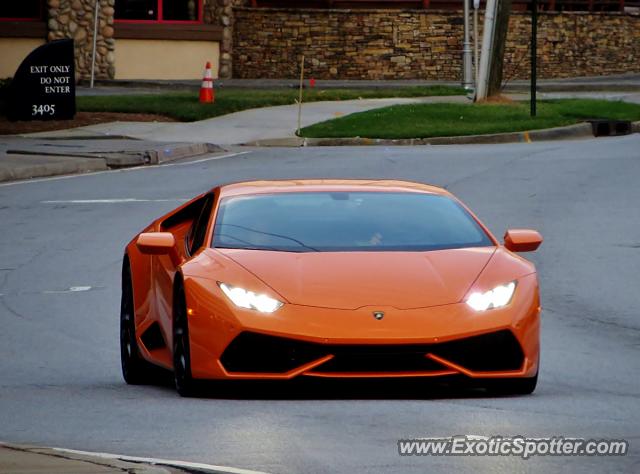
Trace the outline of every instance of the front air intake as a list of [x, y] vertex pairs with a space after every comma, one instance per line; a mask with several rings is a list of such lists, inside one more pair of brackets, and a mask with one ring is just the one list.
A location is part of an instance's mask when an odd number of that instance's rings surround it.
[[321, 344], [248, 332], [243, 332], [232, 341], [221, 357], [221, 363], [229, 373], [267, 373], [282, 374], [329, 355], [334, 357], [313, 369], [313, 373], [378, 373], [411, 372], [422, 373], [432, 371], [439, 371], [445, 368], [439, 363], [428, 358], [426, 354], [433, 354], [472, 371], [504, 371], [521, 369], [524, 359], [524, 354], [515, 336], [508, 330], [501, 331], [435, 344], [361, 344], [357, 345]]

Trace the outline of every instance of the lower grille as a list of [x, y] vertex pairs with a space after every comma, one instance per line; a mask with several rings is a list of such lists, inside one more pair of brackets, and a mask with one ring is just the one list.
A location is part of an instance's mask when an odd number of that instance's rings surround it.
[[354, 352], [342, 352], [336, 355], [332, 359], [315, 369], [314, 372], [321, 373], [356, 373], [379, 372], [389, 373], [400, 372], [424, 372], [437, 371], [445, 369], [442, 365], [432, 360], [425, 357], [423, 353], [402, 353], [394, 352], [390, 353], [378, 352], [372, 352], [368, 350], [362, 352], [358, 351]]
[[522, 366], [524, 355], [519, 343], [509, 329], [437, 344], [357, 345], [320, 344], [247, 332], [243, 332], [234, 339], [224, 352], [220, 360], [222, 364], [228, 372], [274, 373], [282, 374], [327, 355], [333, 355], [332, 359], [313, 369], [313, 373], [421, 372], [436, 371], [446, 369], [441, 364], [426, 357], [429, 352], [472, 371], [494, 371], [517, 370]]
[[269, 336], [248, 332], [243, 332], [234, 339], [224, 352], [220, 360], [227, 372], [284, 373], [317, 359], [328, 354], [325, 346], [284, 338]]
[[524, 355], [520, 345], [509, 329], [500, 331], [434, 345], [429, 351], [434, 354], [473, 371], [500, 371], [517, 370], [521, 367], [524, 360]]

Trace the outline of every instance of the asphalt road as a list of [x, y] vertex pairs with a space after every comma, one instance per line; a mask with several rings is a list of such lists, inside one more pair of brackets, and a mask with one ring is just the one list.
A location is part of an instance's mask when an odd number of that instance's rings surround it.
[[[219, 160], [0, 186], [0, 440], [135, 455], [180, 459], [280, 473], [543, 472], [636, 472], [640, 471], [640, 325], [638, 305], [640, 301], [640, 135], [583, 141], [488, 146], [438, 147], [263, 149]], [[543, 301], [542, 366], [538, 388], [532, 396], [493, 398], [481, 393], [396, 383], [274, 388], [254, 384], [213, 394], [203, 399], [180, 399], [170, 386], [127, 387], [120, 376], [118, 340], [119, 276], [123, 246], [129, 239], [152, 219], [190, 197], [219, 183], [248, 179], [297, 177], [401, 178], [443, 185], [461, 197], [500, 236], [507, 227], [534, 227], [546, 237], [541, 249], [531, 256], [539, 269]], [[528, 460], [502, 457], [399, 457], [396, 443], [399, 438], [446, 436], [458, 434], [548, 436], [560, 435], [593, 438], [627, 438], [632, 450], [626, 457], [540, 457]]]

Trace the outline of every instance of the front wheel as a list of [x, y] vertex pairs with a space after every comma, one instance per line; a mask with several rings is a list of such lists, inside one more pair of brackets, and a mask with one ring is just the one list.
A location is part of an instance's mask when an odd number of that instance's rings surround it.
[[189, 397], [197, 395], [197, 382], [192, 378], [191, 371], [190, 348], [189, 332], [186, 305], [186, 300], [183, 287], [178, 285], [174, 294], [173, 313], [173, 356], [174, 376], [175, 386], [178, 393], [184, 397]]
[[133, 291], [130, 266], [128, 260], [124, 260], [122, 274], [122, 292], [121, 301], [120, 324], [121, 367], [124, 380], [129, 384], [142, 384], [154, 382], [158, 369], [141, 357], [136, 338], [134, 308]]

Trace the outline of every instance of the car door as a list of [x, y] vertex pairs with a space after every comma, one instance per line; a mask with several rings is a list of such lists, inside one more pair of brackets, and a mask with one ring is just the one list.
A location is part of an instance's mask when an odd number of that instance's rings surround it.
[[159, 231], [170, 232], [175, 236], [177, 257], [166, 255], [153, 256], [152, 271], [152, 278], [154, 282], [156, 315], [165, 339], [169, 347], [172, 347], [172, 320], [173, 286], [175, 275], [181, 262], [187, 261], [203, 246], [214, 201], [213, 193], [209, 193], [198, 199], [161, 223]]

